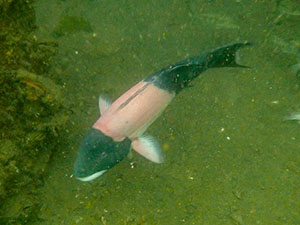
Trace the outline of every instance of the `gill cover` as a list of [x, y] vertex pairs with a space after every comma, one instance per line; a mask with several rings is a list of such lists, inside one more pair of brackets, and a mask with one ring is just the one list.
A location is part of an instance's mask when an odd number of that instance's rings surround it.
[[92, 127], [84, 137], [81, 143], [80, 147], [74, 167], [74, 174], [76, 178], [82, 181], [89, 181], [95, 179], [101, 175], [107, 170], [111, 168], [118, 163], [128, 154], [130, 147], [131, 141], [127, 138], [120, 142], [116, 142], [111, 138], [103, 134], [100, 130], [93, 128]]

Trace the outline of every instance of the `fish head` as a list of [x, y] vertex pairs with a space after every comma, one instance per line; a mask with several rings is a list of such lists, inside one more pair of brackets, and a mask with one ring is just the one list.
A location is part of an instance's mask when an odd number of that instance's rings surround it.
[[118, 142], [114, 141], [111, 137], [107, 136], [97, 129], [91, 128], [88, 132], [84, 137], [80, 145], [80, 148], [74, 166], [74, 174], [77, 179], [83, 181], [90, 181], [100, 176], [115, 165], [119, 163], [129, 152], [131, 142], [127, 137], [122, 141]]

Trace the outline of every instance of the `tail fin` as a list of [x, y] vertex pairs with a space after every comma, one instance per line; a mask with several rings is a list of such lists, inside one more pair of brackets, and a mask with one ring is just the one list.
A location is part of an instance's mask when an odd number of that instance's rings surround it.
[[240, 48], [251, 45], [251, 43], [247, 42], [239, 42], [237, 43], [229, 44], [225, 46], [213, 50], [207, 54], [206, 59], [207, 64], [207, 68], [226, 67], [239, 67], [250, 68], [247, 66], [241, 65], [237, 63], [238, 57], [237, 52]]
[[178, 93], [185, 87], [187, 87], [190, 82], [201, 74], [201, 73], [210, 68], [225, 67], [248, 67], [237, 63], [238, 56], [237, 52], [240, 48], [251, 45], [249, 42], [238, 42], [221, 47], [199, 56], [189, 58], [167, 67], [158, 72], [151, 75], [144, 80], [147, 82], [152, 82], [158, 87], [165, 90]]

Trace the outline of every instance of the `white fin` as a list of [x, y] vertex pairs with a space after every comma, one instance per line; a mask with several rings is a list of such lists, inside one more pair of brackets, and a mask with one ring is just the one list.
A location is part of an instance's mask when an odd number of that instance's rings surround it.
[[111, 104], [111, 102], [108, 97], [107, 97], [104, 95], [100, 95], [99, 98], [99, 107], [100, 113], [102, 116], [105, 112], [106, 110], [107, 112], [108, 108], [110, 108]]
[[292, 113], [288, 116], [284, 117], [284, 120], [295, 120], [300, 121], [300, 113], [298, 112], [294, 112]]
[[131, 146], [134, 150], [146, 158], [153, 162], [158, 163], [162, 163], [164, 160], [163, 153], [157, 141], [152, 137], [147, 135], [148, 136], [143, 136], [136, 139], [132, 141]]

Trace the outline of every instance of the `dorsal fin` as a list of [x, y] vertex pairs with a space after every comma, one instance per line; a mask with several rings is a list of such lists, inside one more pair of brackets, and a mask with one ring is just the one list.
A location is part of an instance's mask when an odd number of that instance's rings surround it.
[[100, 115], [102, 115], [110, 108], [111, 104], [111, 102], [107, 96], [101, 94], [99, 97], [99, 105]]

